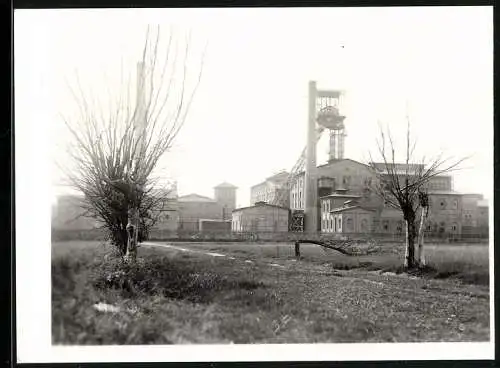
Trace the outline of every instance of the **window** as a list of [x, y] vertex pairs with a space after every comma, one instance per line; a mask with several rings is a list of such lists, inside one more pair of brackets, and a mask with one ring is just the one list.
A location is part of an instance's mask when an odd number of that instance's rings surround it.
[[353, 226], [353, 222], [352, 218], [347, 218], [346, 221], [346, 231], [349, 232], [353, 232], [354, 230]]
[[459, 201], [455, 200], [453, 202], [453, 209], [457, 209], [458, 207], [458, 202]]
[[446, 226], [445, 222], [441, 222], [439, 226], [439, 233], [443, 233], [445, 232], [445, 228]]
[[402, 221], [398, 221], [397, 226], [397, 228], [396, 229], [399, 234], [402, 233], [402, 229], [403, 225]]
[[453, 223], [452, 226], [452, 232], [456, 232], [458, 228], [458, 225], [455, 223]]
[[446, 201], [443, 199], [441, 199], [439, 203], [441, 209], [445, 209], [446, 207]]
[[366, 218], [364, 219], [362, 219], [361, 224], [361, 230], [362, 232], [366, 232], [368, 229], [368, 222]]

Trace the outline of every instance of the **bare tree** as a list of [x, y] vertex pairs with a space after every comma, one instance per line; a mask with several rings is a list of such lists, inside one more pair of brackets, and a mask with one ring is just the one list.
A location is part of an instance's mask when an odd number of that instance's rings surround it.
[[[78, 79], [78, 89], [70, 88], [80, 110], [80, 119], [63, 118], [72, 138], [69, 154], [75, 167], [64, 170], [71, 185], [84, 195], [83, 205], [87, 215], [98, 220], [106, 231], [111, 241], [126, 259], [135, 261], [139, 236], [144, 237], [157, 220], [161, 211], [168, 207], [168, 191], [158, 189], [158, 181], [152, 175], [161, 157], [170, 150], [184, 123], [200, 81], [203, 64], [203, 54], [196, 77], [189, 81], [188, 65], [191, 39], [190, 34], [181, 49], [171, 32], [166, 45], [161, 44], [159, 26], [152, 33], [148, 27], [141, 58], [138, 64], [136, 84], [124, 83], [122, 70], [119, 90], [108, 90], [108, 100], [115, 98], [115, 103], [107, 101], [107, 109], [103, 108], [104, 101], [92, 104], [96, 96], [86, 96]], [[131, 98], [136, 93], [136, 102]]]
[[[396, 153], [395, 142], [389, 129], [380, 128], [380, 137], [377, 141], [378, 154], [382, 158], [382, 163], [375, 163], [370, 152], [370, 165], [377, 179], [372, 185], [374, 191], [384, 202], [388, 206], [401, 211], [406, 225], [406, 237], [405, 268], [410, 269], [424, 266], [425, 262], [423, 245], [424, 231], [424, 223], [429, 211], [427, 185], [430, 178], [457, 170], [466, 158], [457, 159], [449, 158], [444, 158], [442, 153], [436, 157], [427, 159], [424, 155], [423, 159], [417, 160], [414, 154], [417, 141], [410, 138], [410, 120], [407, 115], [405, 163], [396, 163]], [[415, 240], [418, 236], [418, 250], [415, 246]], [[418, 225], [418, 214], [420, 214], [420, 220]]]

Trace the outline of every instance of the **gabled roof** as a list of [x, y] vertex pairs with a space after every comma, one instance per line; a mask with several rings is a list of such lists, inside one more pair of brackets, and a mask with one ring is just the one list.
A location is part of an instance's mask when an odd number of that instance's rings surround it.
[[336, 208], [331, 210], [330, 213], [334, 213], [345, 212], [350, 210], [357, 209], [369, 212], [375, 212], [375, 210], [367, 208], [357, 205], [353, 206], [348, 206]]
[[[366, 167], [367, 169], [371, 169], [370, 166], [352, 159], [345, 158], [343, 159], [333, 160], [325, 164], [317, 166], [318, 170], [319, 169], [330, 167], [343, 162], [349, 161], [362, 166]], [[306, 172], [303, 169], [301, 172], [297, 173], [297, 176], [302, 175]]]
[[227, 188], [235, 189], [239, 188], [234, 185], [227, 182], [224, 182], [214, 187], [215, 188]]
[[325, 164], [317, 166], [319, 168], [333, 166], [339, 163], [349, 161], [362, 166], [369, 168], [369, 166], [361, 162], [359, 162], [355, 160], [347, 158], [342, 158], [344, 159], [332, 160]]
[[204, 196], [197, 194], [194, 193], [190, 194], [178, 197], [178, 202], [216, 202], [214, 199]]
[[282, 209], [286, 210], [290, 210], [286, 207], [270, 204], [262, 202], [259, 202], [252, 206], [243, 207], [235, 209], [231, 212], [236, 212], [247, 209], [259, 207], [269, 207]]
[[320, 199], [333, 198], [362, 198], [362, 196], [358, 195], [348, 194], [344, 194], [334, 193], [324, 196], [320, 197]]

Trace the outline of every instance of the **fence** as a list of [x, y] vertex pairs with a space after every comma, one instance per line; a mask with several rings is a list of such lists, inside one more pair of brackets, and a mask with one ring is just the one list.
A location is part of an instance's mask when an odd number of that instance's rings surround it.
[[[292, 232], [235, 232], [216, 230], [202, 232], [191, 230], [192, 231], [182, 230], [174, 231], [154, 229], [150, 231], [149, 240], [156, 241], [181, 241], [208, 242], [212, 241], [223, 242], [293, 242], [297, 240], [327, 240], [331, 239], [356, 240], [362, 241], [373, 240], [378, 242], [393, 243], [401, 243], [405, 241], [405, 233], [320, 233]], [[484, 233], [475, 234], [471, 233], [463, 234], [441, 233], [426, 233], [425, 238], [425, 243], [488, 243], [489, 239], [488, 235]], [[104, 232], [98, 229], [88, 230], [60, 230], [52, 229], [52, 241], [87, 240], [104, 240]]]

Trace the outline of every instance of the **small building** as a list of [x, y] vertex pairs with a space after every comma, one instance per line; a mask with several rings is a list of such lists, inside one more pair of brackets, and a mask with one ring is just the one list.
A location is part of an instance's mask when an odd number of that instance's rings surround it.
[[212, 198], [194, 193], [178, 197], [177, 201], [178, 217], [179, 221], [178, 230], [190, 232], [225, 230], [230, 231], [231, 216], [232, 212], [236, 206], [236, 195], [237, 187], [229, 183], [225, 182], [214, 187], [214, 198]]
[[374, 215], [375, 211], [371, 209], [361, 207], [360, 205], [348, 203], [345, 206], [331, 210], [329, 220], [324, 223], [324, 227], [322, 227], [322, 232], [345, 233], [367, 233], [372, 231]]
[[179, 225], [178, 229], [182, 231], [199, 231], [200, 227], [200, 219], [223, 220], [223, 208], [220, 203], [211, 198], [193, 193], [188, 195], [178, 197]]
[[269, 204], [262, 202], [258, 202], [252, 206], [235, 209], [232, 214], [232, 232], [288, 232], [289, 208]]

